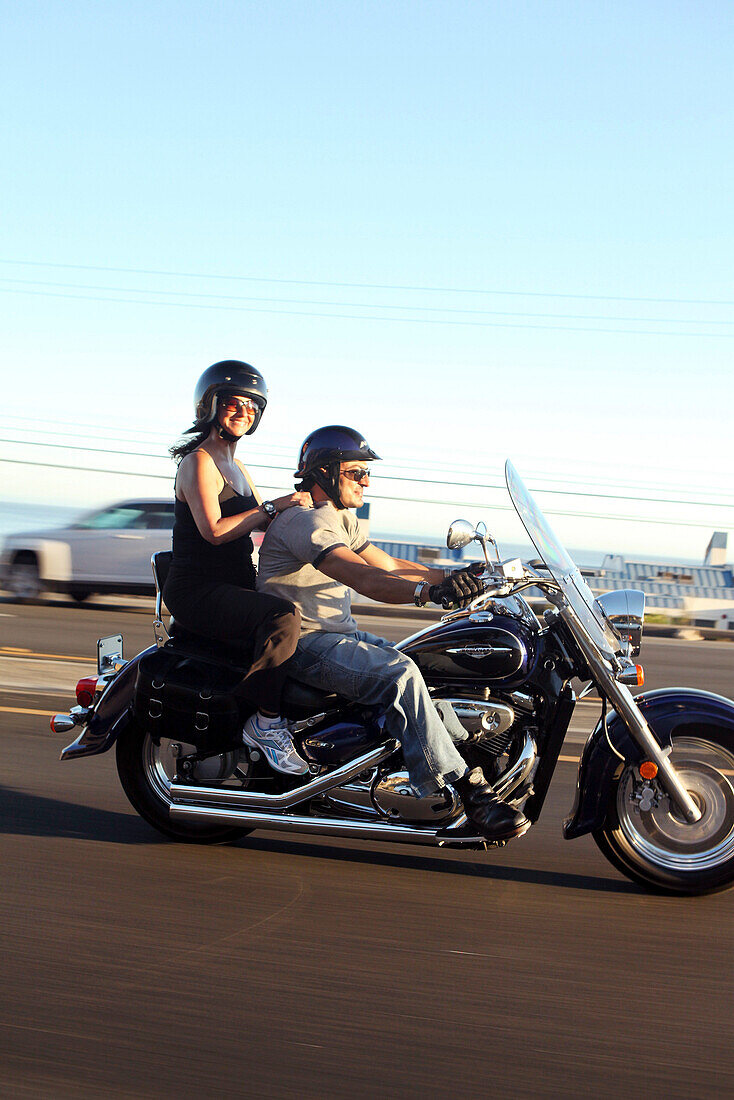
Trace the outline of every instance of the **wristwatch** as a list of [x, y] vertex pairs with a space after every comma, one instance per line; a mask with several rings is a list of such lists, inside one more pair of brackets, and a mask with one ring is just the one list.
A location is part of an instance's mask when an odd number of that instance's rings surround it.
[[422, 607], [424, 604], [422, 598], [424, 590], [430, 587], [427, 581], [419, 581], [414, 592], [414, 602], [417, 607]]
[[273, 502], [268, 500], [269, 501], [263, 501], [260, 507], [271, 520], [277, 515], [278, 515], [278, 511]]

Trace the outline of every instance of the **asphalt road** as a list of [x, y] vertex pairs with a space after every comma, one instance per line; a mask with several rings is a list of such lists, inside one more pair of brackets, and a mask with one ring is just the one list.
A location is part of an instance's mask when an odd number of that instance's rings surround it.
[[[733, 893], [679, 900], [646, 895], [610, 868], [589, 838], [565, 843], [559, 827], [572, 799], [578, 742], [596, 716], [592, 704], [581, 708], [540, 821], [523, 839], [487, 855], [257, 833], [230, 847], [196, 847], [168, 843], [137, 818], [119, 788], [112, 755], [61, 765], [46, 714], [71, 702], [63, 685], [74, 682], [99, 635], [123, 629], [130, 654], [151, 639], [150, 614], [58, 604], [27, 608], [0, 602], [0, 845], [4, 871], [0, 916], [3, 967], [0, 1003], [0, 1094], [15, 1097], [430, 1097], [447, 1095], [708, 1097], [734, 1094], [731, 1006]], [[683, 683], [734, 695], [734, 647], [725, 643], [652, 640], [642, 649], [650, 686]], [[416, 622], [370, 618], [370, 628], [397, 638], [415, 629]], [[22, 668], [28, 669], [28, 685], [17, 691]]]

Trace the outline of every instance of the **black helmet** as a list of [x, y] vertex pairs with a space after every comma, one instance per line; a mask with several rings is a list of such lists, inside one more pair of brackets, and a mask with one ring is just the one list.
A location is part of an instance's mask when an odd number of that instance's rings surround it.
[[194, 395], [195, 417], [197, 425], [211, 424], [215, 419], [217, 408], [216, 395], [242, 394], [251, 397], [258, 407], [254, 420], [246, 434], [252, 434], [257, 427], [267, 403], [267, 388], [263, 377], [258, 370], [245, 362], [234, 360], [228, 360], [215, 363], [204, 371], [196, 385]]
[[330, 425], [317, 429], [309, 434], [303, 442], [299, 453], [298, 468], [294, 476], [302, 481], [304, 489], [308, 489], [315, 484], [319, 485], [339, 509], [343, 508], [339, 493], [339, 466], [342, 461], [355, 460], [371, 461], [380, 459], [357, 430], [341, 425]]

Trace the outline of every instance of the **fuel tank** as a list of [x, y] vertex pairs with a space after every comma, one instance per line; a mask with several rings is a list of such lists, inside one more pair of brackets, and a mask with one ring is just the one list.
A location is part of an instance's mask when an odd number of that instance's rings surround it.
[[460, 688], [479, 683], [513, 688], [522, 684], [534, 667], [538, 651], [539, 624], [525, 602], [515, 598], [511, 601], [496, 601], [494, 612], [486, 610], [453, 616], [419, 632], [397, 646], [415, 661], [429, 686], [445, 685]]

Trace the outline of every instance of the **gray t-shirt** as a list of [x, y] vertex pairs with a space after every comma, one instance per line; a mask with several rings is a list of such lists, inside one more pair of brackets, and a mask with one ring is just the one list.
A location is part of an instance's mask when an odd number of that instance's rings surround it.
[[339, 546], [346, 546], [357, 554], [370, 544], [362, 533], [356, 516], [347, 509], [338, 510], [328, 501], [311, 508], [291, 507], [277, 516], [268, 527], [259, 551], [257, 589], [261, 591], [289, 600], [301, 611], [302, 632], [325, 631], [352, 634], [359, 628], [351, 613], [351, 598], [349, 589], [342, 583], [326, 576], [318, 567], [329, 551]]

